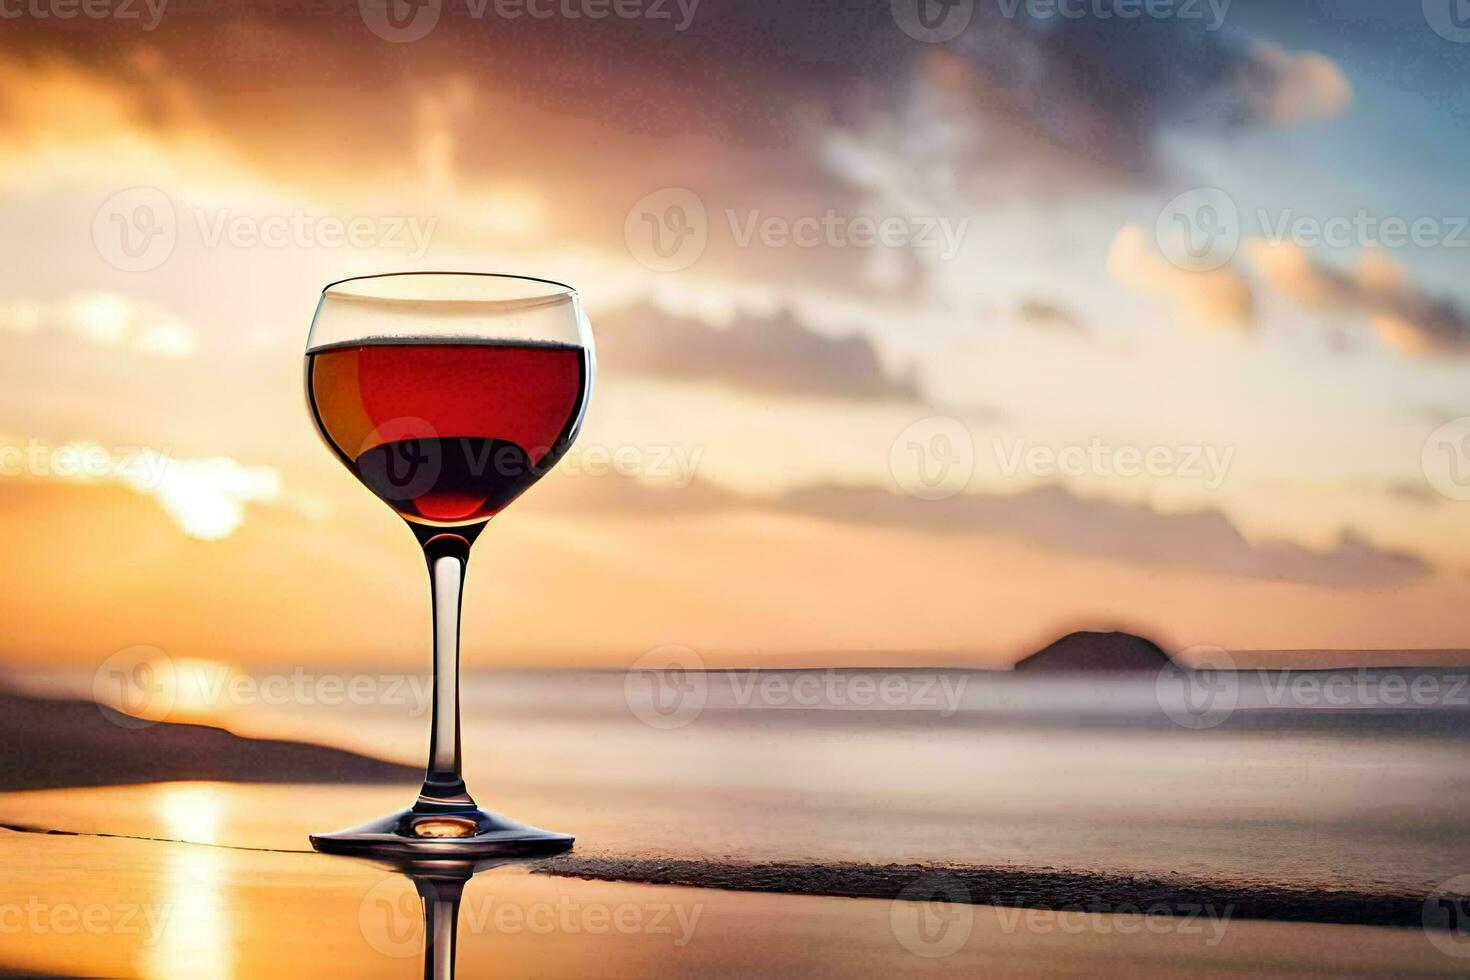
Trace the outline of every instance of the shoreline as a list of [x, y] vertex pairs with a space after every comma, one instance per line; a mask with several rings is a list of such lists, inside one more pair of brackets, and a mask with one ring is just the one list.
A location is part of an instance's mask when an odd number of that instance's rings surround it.
[[585, 857], [573, 853], [548, 859], [530, 868], [532, 874], [737, 891], [854, 898], [899, 899], [1070, 912], [1160, 915], [1428, 929], [1425, 910], [1430, 894], [1303, 890], [1269, 885], [1224, 885], [1196, 880], [1044, 868], [990, 867], [944, 865], [777, 862], [742, 863], [736, 862]]

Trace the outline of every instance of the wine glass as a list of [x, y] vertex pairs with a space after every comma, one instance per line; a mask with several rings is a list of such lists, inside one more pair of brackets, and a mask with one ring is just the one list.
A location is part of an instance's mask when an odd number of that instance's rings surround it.
[[306, 344], [306, 392], [313, 420], [328, 446], [358, 479], [405, 520], [424, 550], [430, 575], [434, 630], [434, 692], [427, 772], [418, 800], [409, 808], [352, 829], [311, 835], [312, 846], [323, 852], [475, 858], [552, 852], [571, 847], [574, 837], [523, 825], [477, 807], [462, 779], [459, 713], [459, 627], [462, 587], [471, 546], [489, 521], [552, 467], [578, 435], [594, 373], [593, 340], [577, 291], [561, 283], [528, 277], [472, 273], [401, 273], [349, 278], [324, 287]]

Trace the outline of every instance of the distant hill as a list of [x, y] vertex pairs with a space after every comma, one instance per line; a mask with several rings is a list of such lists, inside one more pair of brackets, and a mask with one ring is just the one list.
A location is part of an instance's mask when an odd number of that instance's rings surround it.
[[1070, 633], [1017, 663], [1014, 670], [1021, 672], [1063, 672], [1067, 673], [1122, 672], [1156, 672], [1174, 662], [1158, 645], [1147, 639], [1123, 632], [1082, 632]]
[[4, 765], [0, 767], [0, 791], [182, 780], [210, 780], [244, 782], [354, 783], [412, 783], [422, 778], [422, 770], [342, 750], [303, 742], [246, 738], [215, 727], [163, 722], [134, 729], [110, 721], [96, 703], [83, 700], [53, 700], [0, 691], [0, 743], [4, 748]]

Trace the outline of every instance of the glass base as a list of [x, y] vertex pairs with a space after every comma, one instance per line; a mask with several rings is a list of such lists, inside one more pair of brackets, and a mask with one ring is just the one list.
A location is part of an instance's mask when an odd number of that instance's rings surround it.
[[311, 834], [309, 839], [316, 850], [325, 853], [373, 856], [459, 859], [546, 855], [570, 849], [575, 841], [573, 836], [535, 828], [471, 806], [463, 809], [406, 809], [359, 826], [335, 832]]

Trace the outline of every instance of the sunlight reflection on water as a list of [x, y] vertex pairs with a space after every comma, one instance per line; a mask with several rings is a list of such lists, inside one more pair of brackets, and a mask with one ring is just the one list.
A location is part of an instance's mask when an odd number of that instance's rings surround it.
[[[167, 912], [167, 923], [155, 942], [140, 949], [139, 973], [146, 978], [194, 977], [209, 980], [228, 980], [235, 975], [235, 939], [227, 899], [222, 891], [226, 868], [224, 854], [209, 847], [170, 848], [162, 863], [162, 889], [156, 900]], [[219, 841], [222, 806], [217, 790], [209, 784], [171, 784], [160, 787], [155, 811], [172, 839], [212, 845]]]

